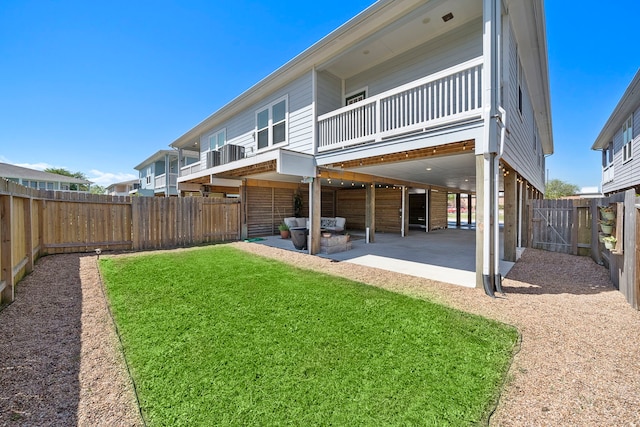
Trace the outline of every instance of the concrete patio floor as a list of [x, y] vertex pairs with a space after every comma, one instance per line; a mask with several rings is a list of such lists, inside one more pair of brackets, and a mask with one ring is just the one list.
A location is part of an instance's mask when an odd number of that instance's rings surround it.
[[[475, 229], [464, 229], [451, 228], [428, 232], [411, 229], [404, 238], [394, 233], [376, 233], [375, 243], [366, 244], [364, 232], [348, 230], [352, 237], [352, 250], [331, 254], [318, 254], [318, 256], [342, 262], [347, 262], [444, 282], [467, 287], [475, 288]], [[291, 239], [282, 239], [278, 236], [268, 236], [255, 243], [301, 253], [308, 252], [295, 249]], [[504, 277], [515, 263], [500, 260], [500, 273]], [[502, 231], [501, 233], [500, 257], [502, 258]]]

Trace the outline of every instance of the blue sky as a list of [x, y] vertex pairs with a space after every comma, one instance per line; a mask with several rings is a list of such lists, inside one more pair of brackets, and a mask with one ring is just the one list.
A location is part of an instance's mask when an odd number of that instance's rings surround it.
[[[156, 151], [162, 149], [200, 121], [372, 3], [372, 0], [262, 1], [237, 0], [228, 2], [204, 0], [113, 1], [109, 2], [5, 0], [0, 5], [0, 161], [38, 168], [53, 166], [86, 173], [91, 180], [102, 185], [137, 177], [132, 168]], [[547, 0], [546, 6], [555, 154], [546, 160], [550, 178], [558, 178], [582, 187], [600, 185], [600, 154], [589, 149], [639, 66], [640, 46], [634, 35], [640, 4], [637, 0], [616, 1], [615, 8], [602, 9], [602, 2], [587, 0], [579, 3], [554, 0]]]

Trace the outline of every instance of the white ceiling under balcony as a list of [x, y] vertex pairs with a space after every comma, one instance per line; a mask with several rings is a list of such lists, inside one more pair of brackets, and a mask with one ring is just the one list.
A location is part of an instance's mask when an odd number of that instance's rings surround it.
[[[460, 0], [456, 1], [430, 0], [403, 16], [348, 48], [328, 62], [318, 67], [319, 70], [326, 70], [338, 77], [346, 79], [433, 39], [445, 33], [453, 30], [477, 18], [482, 16], [482, 2], [477, 0]], [[443, 18], [450, 14], [454, 17], [446, 22]]]
[[359, 167], [350, 169], [355, 172], [398, 180], [407, 181], [471, 192], [476, 192], [476, 180], [475, 157], [472, 149], [468, 154], [462, 154], [438, 157], [431, 157], [395, 163], [384, 163], [375, 165]]

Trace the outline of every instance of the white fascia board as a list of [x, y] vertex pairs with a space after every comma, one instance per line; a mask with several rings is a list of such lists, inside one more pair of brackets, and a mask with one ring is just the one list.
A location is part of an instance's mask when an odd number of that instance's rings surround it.
[[181, 177], [177, 179], [178, 182], [182, 182], [206, 176], [219, 174], [233, 170], [258, 164], [272, 160], [277, 160], [279, 157], [279, 150], [275, 150], [269, 151], [235, 161], [222, 165], [217, 166], [202, 170], [198, 172]]
[[484, 128], [482, 119], [478, 119], [473, 122], [449, 127], [425, 134], [414, 135], [409, 137], [397, 138], [379, 143], [357, 146], [323, 153], [316, 156], [316, 161], [318, 166], [322, 166], [369, 157], [382, 156], [399, 152], [408, 151], [457, 142], [469, 140], [475, 140], [476, 146], [482, 141]]
[[136, 170], [140, 170], [150, 164], [156, 161], [164, 159], [166, 155], [178, 157], [178, 152], [175, 150], [160, 150], [155, 153], [139, 164], [133, 168]]
[[316, 166], [315, 157], [309, 154], [286, 150], [279, 150], [279, 157], [277, 161], [277, 173], [287, 175], [306, 177], [314, 177], [316, 174]]

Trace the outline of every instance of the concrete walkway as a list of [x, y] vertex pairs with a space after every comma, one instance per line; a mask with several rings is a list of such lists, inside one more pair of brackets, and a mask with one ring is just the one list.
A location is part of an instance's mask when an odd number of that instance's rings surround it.
[[[467, 287], [475, 287], [475, 230], [463, 229], [444, 229], [427, 232], [417, 230], [410, 230], [405, 238], [396, 233], [376, 233], [376, 242], [367, 244], [363, 232], [350, 232], [352, 239], [352, 250], [328, 255], [324, 254], [317, 255], [332, 260], [367, 266]], [[256, 243], [302, 253], [307, 251], [296, 251], [290, 239], [282, 239], [278, 236], [269, 236]], [[504, 277], [515, 263], [500, 261], [500, 272]], [[502, 256], [502, 233], [501, 235], [501, 258]]]

